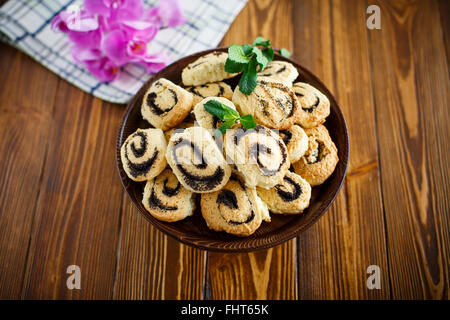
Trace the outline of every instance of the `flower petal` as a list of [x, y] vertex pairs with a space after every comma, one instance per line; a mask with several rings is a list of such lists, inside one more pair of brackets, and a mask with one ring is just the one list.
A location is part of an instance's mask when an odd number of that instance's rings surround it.
[[104, 1], [100, 0], [84, 0], [84, 7], [88, 12], [92, 14], [96, 14], [104, 16], [109, 16], [110, 14], [110, 8], [105, 5]]
[[102, 54], [100, 50], [95, 48], [88, 48], [81, 46], [76, 45], [71, 48], [71, 52], [72, 56], [77, 63], [83, 63], [87, 61], [91, 61], [98, 60], [102, 57]]
[[98, 60], [86, 62], [86, 66], [90, 72], [102, 82], [110, 82], [115, 80], [119, 77], [120, 73], [120, 67], [109, 59], [105, 57]]
[[101, 45], [102, 50], [107, 57], [120, 66], [127, 63], [133, 59], [127, 54], [127, 45], [130, 39], [127, 38], [126, 34], [122, 30], [116, 29], [108, 33], [103, 39]]
[[168, 56], [164, 53], [155, 53], [157, 54], [152, 54], [144, 56], [140, 60], [135, 62], [143, 65], [147, 68], [147, 72], [150, 73], [155, 73], [161, 70], [162, 69], [171, 62], [171, 60], [169, 56]]
[[161, 0], [160, 2], [158, 14], [162, 22], [162, 26], [167, 27], [173, 27], [181, 24], [185, 24], [186, 20], [182, 14], [181, 6], [178, 0]]
[[54, 31], [60, 31], [66, 33], [69, 31], [67, 25], [63, 19], [62, 19], [60, 14], [58, 14], [58, 15], [54, 17], [51, 23], [51, 29]]
[[86, 32], [82, 32], [69, 30], [68, 32], [68, 36], [71, 41], [77, 45], [87, 48], [99, 48], [101, 43], [101, 33], [99, 29], [95, 30]]
[[116, 16], [117, 14], [117, 19], [122, 20], [136, 20], [141, 18], [143, 14], [144, 10], [144, 5], [142, 0], [122, 0], [121, 4], [117, 9]]

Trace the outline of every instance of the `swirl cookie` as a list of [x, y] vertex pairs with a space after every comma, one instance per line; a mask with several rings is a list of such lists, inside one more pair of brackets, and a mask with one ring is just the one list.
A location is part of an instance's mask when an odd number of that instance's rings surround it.
[[225, 79], [231, 78], [237, 75], [237, 73], [229, 73], [224, 70], [225, 64], [228, 57], [228, 53], [224, 52], [220, 52], [216, 51], [203, 56], [199, 58], [184, 68], [181, 75], [183, 84], [185, 86], [197, 86], [208, 83], [221, 81]]
[[271, 188], [280, 182], [289, 168], [290, 164], [287, 149], [282, 139], [274, 132], [258, 124], [257, 129], [247, 130], [240, 128], [227, 130], [225, 135], [224, 142], [227, 160], [233, 162], [240, 173], [244, 177], [246, 185], [250, 187], [256, 187]]
[[294, 92], [288, 87], [282, 83], [270, 81], [259, 81], [256, 87], [250, 95], [246, 95], [240, 91], [238, 85], [235, 89], [232, 100], [241, 114], [251, 114], [257, 122], [267, 127], [282, 130], [290, 127], [300, 120], [302, 110]]
[[273, 188], [269, 189], [257, 188], [257, 192], [260, 197], [267, 205], [270, 211], [274, 213], [285, 214], [298, 214], [308, 207], [311, 196], [311, 187], [307, 181], [300, 176], [292, 172], [288, 171], [283, 178], [282, 182], [278, 184]]
[[264, 216], [268, 216], [268, 209], [259, 198], [254, 188], [250, 188], [245, 185], [240, 176], [232, 174], [227, 184], [221, 190], [211, 193], [201, 194], [201, 212], [209, 228], [216, 231], [222, 231], [239, 236], [248, 236], [255, 232], [260, 226]]
[[226, 162], [221, 151], [208, 131], [208, 130], [201, 127], [196, 126], [185, 129], [182, 133], [174, 133], [170, 139], [167, 149], [166, 154], [167, 161], [180, 182], [187, 189], [193, 192], [200, 193], [213, 192], [222, 188], [227, 182], [231, 173], [231, 168]]
[[208, 97], [222, 97], [232, 100], [233, 92], [230, 86], [224, 82], [217, 82], [213, 83], [209, 83], [197, 86], [191, 87], [185, 89], [192, 93], [194, 97], [193, 104], [196, 105], [202, 100]]
[[263, 71], [258, 72], [258, 80], [283, 82], [282, 83], [291, 88], [294, 80], [295, 81], [299, 75], [297, 69], [290, 63], [282, 61], [271, 61]]
[[165, 131], [175, 126], [184, 120], [192, 108], [193, 100], [193, 94], [164, 78], [161, 78], [154, 82], [144, 95], [141, 109], [142, 117], [152, 125]]
[[215, 97], [209, 97], [202, 100], [202, 101], [195, 105], [193, 111], [196, 120], [199, 125], [207, 129], [215, 129], [219, 127], [223, 122], [217, 117], [212, 115], [212, 114], [205, 110], [204, 106], [208, 101], [212, 100], [216, 100], [224, 104], [232, 109], [237, 110], [233, 103], [229, 100], [225, 98]]
[[147, 181], [146, 185], [144, 189], [143, 198], [142, 202], [144, 206], [150, 214], [159, 220], [170, 222], [178, 221], [192, 215], [195, 207], [194, 194], [190, 191], [184, 188], [170, 169], [166, 169], [154, 179]]
[[279, 130], [278, 133], [283, 140], [287, 148], [289, 155], [289, 159], [291, 163], [297, 162], [303, 156], [306, 151], [308, 147], [308, 137], [303, 129], [298, 125], [293, 125], [292, 127], [286, 130]]
[[326, 118], [330, 113], [330, 103], [327, 97], [318, 90], [309, 84], [298, 82], [293, 85], [292, 89], [295, 93], [300, 104], [303, 112], [299, 122], [304, 128], [312, 128], [324, 123]]
[[308, 149], [303, 157], [297, 162], [293, 164], [295, 172], [301, 176], [309, 182], [311, 186], [316, 186], [322, 184], [333, 172], [339, 160], [337, 153], [337, 149], [330, 136], [327, 129], [322, 124], [317, 127], [304, 130], [308, 136]]
[[180, 132], [184, 131], [184, 129], [195, 126], [196, 125], [193, 119], [187, 118], [184, 121], [172, 128], [166, 131], [164, 131], [164, 136], [165, 134], [166, 141], [169, 141], [174, 132]]
[[160, 129], [139, 129], [129, 136], [125, 141], [121, 148], [121, 157], [123, 168], [129, 178], [135, 181], [142, 181], [149, 180], [158, 175], [162, 171], [163, 171], [167, 164], [165, 157], [166, 147], [166, 142], [163, 131]]

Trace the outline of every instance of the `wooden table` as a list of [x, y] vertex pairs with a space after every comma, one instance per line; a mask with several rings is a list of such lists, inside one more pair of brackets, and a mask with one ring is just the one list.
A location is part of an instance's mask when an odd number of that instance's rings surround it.
[[[183, 245], [156, 230], [138, 213], [124, 193], [115, 165], [115, 139], [124, 106], [107, 103], [82, 92], [15, 49], [1, 44], [0, 56], [0, 297], [18, 299], [362, 299], [449, 299], [450, 229], [449, 173], [450, 137], [449, 122], [450, 2], [445, 0], [409, 1], [307, 0], [261, 1], [250, 1], [239, 15], [222, 41], [222, 45], [250, 42], [258, 35], [270, 38], [275, 46], [289, 48], [295, 59], [322, 79], [339, 101], [348, 122], [351, 146], [349, 170], [344, 186], [330, 210], [311, 228], [294, 239], [271, 249], [245, 254], [209, 253]], [[381, 7], [381, 30], [366, 29], [366, 9], [370, 3]], [[66, 288], [68, 265], [79, 265], [81, 272], [81, 290]], [[369, 290], [366, 285], [369, 265], [380, 266], [381, 289]]]

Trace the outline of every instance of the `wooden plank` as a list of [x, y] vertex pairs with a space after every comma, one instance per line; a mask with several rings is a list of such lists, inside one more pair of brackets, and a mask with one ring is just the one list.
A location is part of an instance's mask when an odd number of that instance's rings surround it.
[[58, 78], [17, 50], [4, 44], [0, 44], [0, 90], [0, 152], [1, 156], [0, 161], [0, 299], [19, 299], [21, 291], [34, 214], [41, 181], [41, 173], [45, 160], [49, 130], [51, 122], [51, 113], [58, 82]]
[[376, 32], [369, 32], [376, 111], [382, 173], [382, 189], [386, 214], [390, 268], [392, 287], [392, 297], [396, 299], [449, 299], [450, 223], [448, 215], [450, 211], [448, 178], [450, 174], [449, 152], [450, 146], [448, 138], [450, 134], [449, 121], [450, 86], [444, 36], [441, 29], [439, 7], [436, 1], [412, 1], [396, 2], [374, 1], [382, 10], [382, 29]]
[[123, 208], [124, 212], [118, 260], [117, 280], [114, 289], [114, 299], [202, 299], [203, 291], [205, 272], [204, 264], [206, 259], [204, 251], [184, 245], [158, 231], [144, 218], [132, 204], [125, 195]]
[[[208, 253], [208, 278], [207, 297], [213, 299], [295, 299], [297, 295], [295, 263], [295, 239], [268, 250], [262, 250], [247, 254], [230, 254]], [[275, 2], [267, 1], [250, 1], [235, 20], [222, 41], [221, 45], [239, 44], [252, 42], [255, 37], [260, 35], [271, 40], [274, 47], [284, 47], [292, 51], [293, 31], [291, 19], [292, 1], [284, 0]]]
[[440, 16], [441, 24], [441, 28], [443, 35], [445, 46], [447, 61], [447, 70], [449, 70], [450, 66], [450, 18], [448, 13], [450, 12], [450, 2], [446, 0], [438, 0]]
[[253, 252], [246, 254], [236, 254], [232, 253], [222, 254], [216, 254], [210, 253], [208, 261], [209, 291], [209, 298], [216, 299], [276, 299], [295, 299], [297, 291], [295, 277], [295, 241], [288, 241], [287, 243], [267, 250]]
[[[349, 130], [351, 148], [349, 169], [345, 184], [332, 208], [316, 225], [298, 237], [299, 299], [384, 299], [390, 297], [389, 272], [387, 263], [382, 200], [380, 190], [377, 143], [371, 89], [370, 68], [367, 49], [364, 2], [358, 1], [314, 1], [296, 1], [294, 8], [294, 46], [300, 62], [319, 76], [334, 94], [344, 112]], [[381, 290], [369, 290], [366, 285], [367, 276], [366, 271], [369, 265], [378, 265], [381, 270]]]
[[[111, 298], [115, 273], [120, 213], [123, 192], [117, 172], [114, 155], [117, 126], [123, 110], [123, 106], [104, 103], [88, 94], [82, 92], [66, 82], [61, 81], [56, 98], [54, 118], [43, 176], [43, 181], [38, 202], [22, 296], [27, 299], [45, 298], [52, 299], [102, 299]], [[78, 265], [81, 271], [81, 290], [69, 290], [66, 285], [68, 275], [67, 270], [69, 265]]]

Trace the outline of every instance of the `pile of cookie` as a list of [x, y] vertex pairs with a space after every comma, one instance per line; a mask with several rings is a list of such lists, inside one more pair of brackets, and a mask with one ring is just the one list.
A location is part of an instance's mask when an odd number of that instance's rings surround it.
[[[152, 127], [148, 129], [139, 129], [127, 138], [121, 148], [121, 158], [124, 170], [130, 179], [137, 181], [145, 181], [142, 203], [151, 215], [162, 221], [171, 222], [179, 221], [193, 214], [196, 205], [195, 196], [200, 197], [201, 213], [210, 229], [240, 236], [249, 236], [259, 228], [263, 221], [270, 222], [270, 214], [299, 214], [309, 206], [312, 187], [322, 184], [333, 172], [338, 162], [337, 149], [323, 123], [330, 112], [329, 98], [307, 83], [295, 82], [299, 73], [292, 64], [282, 61], [271, 61], [263, 71], [258, 72], [256, 89], [249, 95], [242, 94], [237, 85], [234, 89], [224, 81], [239, 75], [227, 73], [224, 68], [228, 53], [218, 51], [202, 56], [182, 70], [182, 86], [163, 78], [154, 81], [143, 97], [141, 110], [142, 116]], [[212, 99], [220, 102], [243, 115], [251, 114], [258, 125], [253, 129], [246, 129], [237, 122], [221, 137], [213, 133], [223, 122], [205, 109], [205, 104]]]

